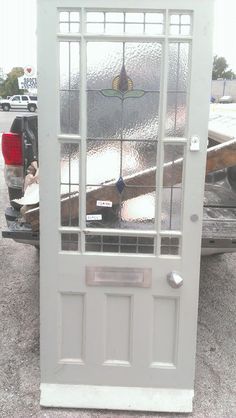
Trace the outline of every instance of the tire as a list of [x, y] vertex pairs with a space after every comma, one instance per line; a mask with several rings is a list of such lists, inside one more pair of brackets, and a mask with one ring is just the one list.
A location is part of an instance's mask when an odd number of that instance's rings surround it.
[[3, 111], [9, 111], [10, 109], [10, 105], [8, 104], [2, 104], [2, 107]]
[[36, 110], [36, 105], [32, 104], [30, 105], [28, 105], [28, 110], [31, 112], [35, 112]]

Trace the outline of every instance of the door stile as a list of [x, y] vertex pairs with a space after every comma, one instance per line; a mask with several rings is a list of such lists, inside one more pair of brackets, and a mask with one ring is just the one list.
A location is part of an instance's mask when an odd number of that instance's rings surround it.
[[160, 108], [159, 129], [159, 137], [157, 151], [156, 176], [156, 200], [155, 221], [155, 225], [157, 233], [156, 245], [157, 245], [156, 251], [155, 253], [158, 258], [161, 252], [161, 237], [160, 233], [161, 229], [161, 221], [162, 199], [163, 168], [164, 159], [163, 144], [163, 140], [165, 136], [165, 126], [167, 107], [167, 93], [168, 71], [168, 61], [169, 57], [168, 48], [168, 25], [169, 19], [168, 10], [166, 10], [165, 15], [164, 23], [165, 31], [165, 37], [162, 43], [162, 63], [160, 84], [161, 88], [160, 95], [160, 103], [159, 110]]
[[87, 148], [87, 42], [84, 36], [85, 30], [85, 15], [86, 13], [84, 8], [81, 8], [81, 33], [82, 31], [81, 44], [80, 66], [81, 74], [81, 97], [80, 110], [81, 132], [81, 155], [80, 162], [81, 166], [80, 179], [80, 220], [81, 232], [80, 236], [81, 244], [81, 253], [84, 254], [85, 252], [85, 235], [84, 231], [86, 227], [86, 184]]

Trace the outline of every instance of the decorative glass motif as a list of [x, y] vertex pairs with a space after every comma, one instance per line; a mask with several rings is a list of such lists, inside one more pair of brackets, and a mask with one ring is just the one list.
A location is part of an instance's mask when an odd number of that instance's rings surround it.
[[101, 92], [104, 96], [109, 97], [117, 97], [123, 100], [127, 98], [137, 98], [141, 97], [145, 94], [145, 90], [134, 90], [133, 87], [133, 81], [128, 77], [124, 64], [123, 64], [119, 75], [114, 78], [112, 82], [112, 89], [105, 89], [101, 90]]
[[116, 183], [116, 187], [120, 194], [122, 193], [125, 187], [125, 183], [122, 177], [120, 177]]

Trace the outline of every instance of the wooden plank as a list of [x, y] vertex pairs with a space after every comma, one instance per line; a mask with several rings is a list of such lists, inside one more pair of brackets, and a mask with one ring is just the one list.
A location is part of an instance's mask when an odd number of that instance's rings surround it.
[[[206, 174], [236, 165], [236, 139], [218, 145], [207, 150]], [[124, 178], [125, 186], [125, 201], [153, 191], [156, 189], [156, 167], [153, 167], [148, 170], [144, 171], [132, 176], [128, 176]], [[97, 200], [107, 200], [112, 201], [113, 205], [119, 204], [120, 200], [120, 195], [116, 188], [115, 182], [111, 182], [93, 189], [87, 192], [87, 205], [86, 210], [87, 214], [95, 212], [97, 208], [96, 204]], [[182, 178], [183, 158], [164, 164], [163, 181], [163, 187], [170, 187], [181, 182]], [[79, 204], [79, 195], [77, 193], [70, 196], [63, 196], [61, 199], [61, 214], [62, 224], [68, 217], [69, 213], [72, 220], [78, 218]], [[25, 216], [26, 222], [31, 224], [33, 231], [39, 231], [39, 208], [34, 208], [25, 212]]]

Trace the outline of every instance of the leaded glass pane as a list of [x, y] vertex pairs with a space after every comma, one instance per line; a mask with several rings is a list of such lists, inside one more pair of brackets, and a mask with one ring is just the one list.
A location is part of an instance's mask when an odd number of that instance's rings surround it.
[[187, 105], [187, 94], [189, 82], [189, 55], [190, 47], [189, 43], [182, 43], [177, 42], [169, 44], [169, 58], [168, 81], [167, 106], [166, 123], [166, 136], [180, 137], [185, 136], [186, 129]]
[[162, 213], [161, 226], [162, 230], [181, 230], [182, 203], [183, 173], [184, 146], [179, 144], [164, 144], [164, 157], [163, 178], [162, 201]]
[[61, 151], [60, 172], [61, 194], [61, 226], [79, 226], [79, 144], [65, 143], [61, 145]]
[[80, 78], [80, 46], [78, 42], [60, 42], [60, 121], [61, 133], [69, 134], [70, 133], [75, 134], [79, 134], [79, 107], [80, 105], [79, 100]]
[[164, 236], [162, 237], [161, 238], [161, 255], [180, 255], [180, 239], [179, 237], [169, 236]]
[[159, 126], [159, 101], [161, 57], [161, 44], [153, 42], [138, 43], [134, 42], [88, 42], [88, 49], [87, 100], [88, 106], [87, 119], [88, 123], [87, 156], [87, 209], [86, 222], [87, 226], [96, 228], [111, 228], [152, 229], [154, 225], [156, 198], [155, 199], [157, 142]]
[[62, 233], [61, 236], [61, 250], [64, 251], [78, 251], [80, 248], [79, 238], [78, 234], [74, 233]]
[[120, 173], [120, 142], [110, 141], [102, 141], [87, 140], [87, 185], [95, 185], [102, 184], [107, 182], [114, 181], [119, 177]]

